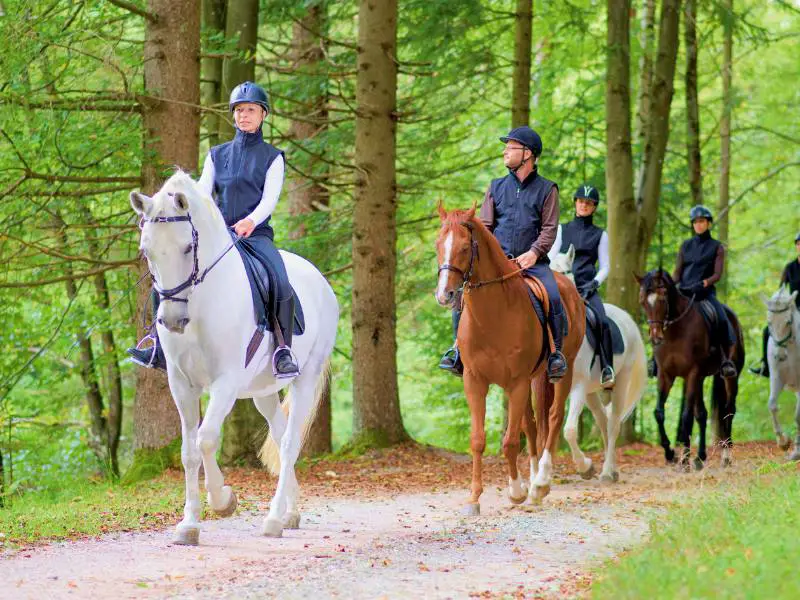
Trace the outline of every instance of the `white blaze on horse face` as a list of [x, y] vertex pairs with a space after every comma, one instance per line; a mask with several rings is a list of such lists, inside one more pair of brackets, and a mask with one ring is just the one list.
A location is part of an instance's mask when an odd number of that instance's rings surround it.
[[654, 292], [653, 292], [647, 295], [647, 301], [650, 306], [654, 308], [657, 300], [658, 299], [658, 295]]
[[[445, 270], [440, 271], [438, 284], [436, 294], [437, 301], [442, 305], [446, 305], [448, 303], [448, 299], [446, 295], [446, 291], [449, 278], [450, 271], [445, 269]], [[443, 251], [444, 257], [442, 265], [450, 264], [452, 259], [453, 239], [453, 233], [451, 230], [447, 236], [444, 243], [444, 247]]]

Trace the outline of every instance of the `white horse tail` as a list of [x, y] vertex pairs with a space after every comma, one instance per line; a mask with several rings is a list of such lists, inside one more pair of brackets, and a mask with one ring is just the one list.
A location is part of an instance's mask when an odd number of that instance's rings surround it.
[[[302, 427], [301, 444], [302, 448], [316, 417], [322, 398], [327, 391], [330, 378], [330, 356], [325, 362], [317, 379], [313, 403], [310, 411]], [[270, 431], [259, 452], [259, 460], [266, 466], [270, 473], [277, 476], [280, 470], [280, 448]], [[284, 416], [288, 418], [292, 403], [292, 396], [291, 391], [293, 386], [287, 387], [287, 393], [281, 405]]]
[[622, 413], [621, 421], [624, 420], [632, 413], [645, 391], [647, 383], [647, 374], [646, 355], [644, 345], [639, 335], [637, 335], [634, 342], [637, 347], [632, 349], [634, 356], [634, 360], [630, 367], [630, 378], [627, 389], [625, 391], [625, 404]]

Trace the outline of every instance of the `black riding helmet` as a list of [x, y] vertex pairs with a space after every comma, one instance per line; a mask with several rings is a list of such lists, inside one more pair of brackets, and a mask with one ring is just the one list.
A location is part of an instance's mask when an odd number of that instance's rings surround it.
[[534, 130], [527, 126], [521, 126], [513, 129], [505, 136], [499, 138], [503, 143], [507, 143], [510, 139], [518, 142], [529, 149], [535, 157], [539, 157], [543, 150], [543, 146], [541, 138]]
[[702, 205], [696, 205], [691, 209], [690, 214], [690, 222], [694, 223], [693, 222], [698, 219], [703, 218], [707, 219], [709, 222], [713, 222], [713, 215], [709, 209]]
[[232, 113], [236, 105], [243, 103], [253, 103], [259, 105], [268, 113], [270, 112], [269, 100], [266, 91], [255, 83], [249, 81], [245, 81], [234, 88], [231, 93], [229, 103], [229, 109]]
[[800, 242], [800, 233], [798, 233], [795, 238], [795, 243], [796, 243]]
[[573, 196], [573, 199], [576, 200], [580, 198], [585, 199], [591, 199], [597, 207], [600, 201], [599, 193], [597, 189], [589, 184], [584, 185], [580, 186]]

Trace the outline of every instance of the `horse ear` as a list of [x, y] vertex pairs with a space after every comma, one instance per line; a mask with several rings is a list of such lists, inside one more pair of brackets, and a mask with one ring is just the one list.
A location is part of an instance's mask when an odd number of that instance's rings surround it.
[[447, 216], [447, 212], [444, 207], [443, 203], [441, 199], [439, 199], [437, 203], [437, 210], [441, 223], [442, 221], [443, 223]]
[[574, 261], [575, 253], [575, 248], [573, 244], [570, 244], [569, 248], [567, 252], [567, 256], [570, 261]]
[[184, 212], [189, 212], [189, 201], [187, 196], [181, 192], [176, 192], [173, 197], [173, 201], [176, 208], [177, 209]]
[[130, 203], [134, 211], [141, 217], [146, 217], [149, 213], [152, 207], [152, 198], [137, 191], [130, 192]]
[[642, 277], [644, 276], [639, 276], [637, 273], [633, 272], [632, 274], [637, 283], [641, 284], [644, 278]]
[[790, 298], [791, 302], [795, 302], [798, 295], [798, 293], [800, 290], [796, 290], [791, 294]]
[[476, 199], [473, 203], [472, 207], [468, 210], [467, 215], [466, 215], [468, 219], [473, 219], [475, 215], [477, 207], [477, 201]]

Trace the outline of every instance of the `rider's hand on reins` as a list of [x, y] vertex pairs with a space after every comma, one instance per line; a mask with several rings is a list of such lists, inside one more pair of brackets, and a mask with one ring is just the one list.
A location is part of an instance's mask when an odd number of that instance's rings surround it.
[[247, 217], [234, 224], [233, 228], [237, 235], [247, 238], [251, 235], [254, 230], [256, 226], [253, 220]]
[[526, 269], [530, 268], [535, 265], [538, 259], [535, 253], [531, 249], [517, 257], [514, 261], [518, 264], [521, 269]]

